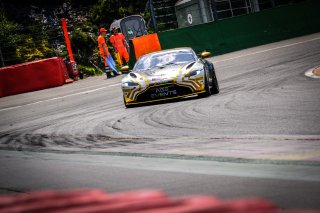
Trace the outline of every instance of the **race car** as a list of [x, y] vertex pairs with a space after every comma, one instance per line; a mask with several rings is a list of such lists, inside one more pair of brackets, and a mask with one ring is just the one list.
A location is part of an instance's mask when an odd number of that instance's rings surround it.
[[219, 88], [213, 64], [205, 59], [204, 58], [210, 55], [208, 52], [204, 52], [199, 58], [192, 48], [176, 48], [175, 49], [171, 49], [150, 53], [139, 58], [132, 71], [122, 79], [121, 85], [123, 93], [123, 98], [125, 106], [128, 107], [145, 103], [181, 98], [198, 95], [199, 96], [208, 96], [219, 93]]

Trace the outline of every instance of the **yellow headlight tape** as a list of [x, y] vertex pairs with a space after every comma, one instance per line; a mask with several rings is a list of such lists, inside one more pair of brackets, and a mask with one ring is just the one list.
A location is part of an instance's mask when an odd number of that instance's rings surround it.
[[144, 81], [145, 81], [146, 85], [146, 87], [149, 87], [150, 83], [146, 77], [142, 74], [140, 74]]
[[182, 77], [181, 82], [182, 82], [181, 84], [185, 83], [192, 84], [193, 88], [193, 89], [197, 90], [202, 87], [201, 86], [201, 85], [198, 81], [198, 79], [190, 79], [190, 77], [188, 77], [188, 80], [184, 80], [185, 77], [187, 73], [189, 73], [191, 71], [191, 67]]
[[132, 82], [134, 82], [138, 84], [140, 86], [132, 90], [130, 95], [129, 96], [130, 99], [134, 99], [135, 94], [139, 91], [142, 87], [141, 83], [139, 81], [135, 80], [132, 79]]
[[185, 66], [188, 66], [186, 65], [182, 67], [181, 67], [178, 72], [178, 73], [175, 77], [173, 81], [177, 83], [177, 80], [182, 70]]
[[[130, 95], [130, 98], [134, 100], [136, 96], [140, 93], [140, 94], [147, 90], [147, 88], [148, 88], [150, 84], [147, 78], [148, 77], [146, 77], [142, 74], [139, 75], [143, 78], [143, 79], [146, 85], [145, 89], [143, 90], [141, 90], [142, 86], [140, 82], [137, 80], [134, 81], [139, 84], [139, 88], [134, 89]], [[139, 91], [140, 90], [142, 91]]]

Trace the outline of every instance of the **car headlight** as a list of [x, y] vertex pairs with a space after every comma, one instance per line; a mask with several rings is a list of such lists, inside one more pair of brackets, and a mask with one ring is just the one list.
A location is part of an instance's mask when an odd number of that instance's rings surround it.
[[202, 70], [193, 70], [191, 71], [185, 75], [185, 77], [189, 77], [199, 75], [200, 74]]
[[125, 87], [132, 87], [140, 85], [139, 84], [135, 82], [126, 82], [122, 83], [122, 86]]

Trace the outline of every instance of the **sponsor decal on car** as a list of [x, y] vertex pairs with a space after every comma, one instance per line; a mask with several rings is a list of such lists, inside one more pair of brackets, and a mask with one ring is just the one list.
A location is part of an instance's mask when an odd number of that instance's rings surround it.
[[176, 96], [178, 94], [177, 91], [176, 89], [175, 91], [175, 86], [173, 85], [168, 85], [170, 86], [165, 86], [161, 87], [153, 88], [151, 92], [151, 97], [152, 99], [161, 98]]

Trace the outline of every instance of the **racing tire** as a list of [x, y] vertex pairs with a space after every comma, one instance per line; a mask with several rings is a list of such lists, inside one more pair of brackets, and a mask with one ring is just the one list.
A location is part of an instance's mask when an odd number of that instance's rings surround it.
[[215, 71], [213, 71], [212, 80], [212, 84], [211, 93], [214, 94], [218, 94], [220, 91], [218, 82], [216, 76]]

